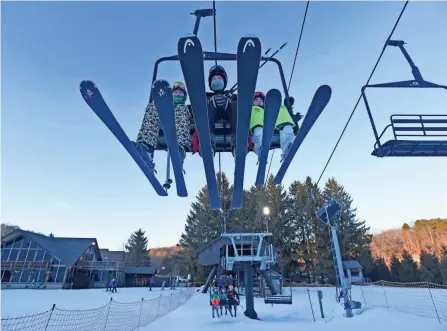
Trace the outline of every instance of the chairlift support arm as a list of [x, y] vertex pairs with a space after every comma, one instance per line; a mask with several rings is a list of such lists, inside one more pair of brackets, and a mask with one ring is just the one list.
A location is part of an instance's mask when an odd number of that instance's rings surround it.
[[194, 10], [196, 11], [190, 14], [196, 16], [195, 26], [194, 24], [193, 34], [197, 36], [198, 31], [200, 24], [201, 18], [204, 17], [209, 17], [214, 15], [214, 10], [212, 9], [197, 9], [199, 10]]
[[[390, 46], [399, 48], [409, 65], [414, 79], [410, 80], [393, 82], [364, 85], [361, 90], [361, 94], [364, 101], [367, 112], [373, 131], [376, 140], [375, 151], [383, 149], [380, 140], [384, 132], [379, 135], [373, 117], [370, 106], [365, 93], [366, 88], [438, 88], [447, 90], [447, 86], [436, 84], [431, 82], [425, 81], [418, 67], [417, 67], [404, 46], [405, 42], [401, 40], [388, 40], [384, 47]], [[393, 125], [393, 116], [398, 116], [394, 114], [391, 118], [392, 124], [387, 126], [384, 131], [389, 127]], [[407, 119], [405, 123], [411, 123]], [[442, 123], [439, 119], [435, 121]], [[424, 115], [427, 116], [435, 116], [433, 115]]]

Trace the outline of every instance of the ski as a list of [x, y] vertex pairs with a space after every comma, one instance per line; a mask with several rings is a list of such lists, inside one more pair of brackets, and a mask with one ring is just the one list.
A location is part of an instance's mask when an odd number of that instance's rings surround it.
[[307, 113], [300, 128], [294, 141], [289, 150], [284, 158], [280, 167], [274, 179], [273, 183], [277, 185], [281, 183], [290, 164], [299, 148], [307, 135], [324, 109], [328, 103], [331, 97], [332, 92], [330, 86], [326, 85], [321, 85], [317, 90], [312, 100], [311, 104]]
[[172, 90], [169, 83], [165, 80], [156, 80], [152, 86], [154, 101], [167, 144], [170, 158], [173, 167], [175, 180], [176, 183], [177, 195], [181, 197], [187, 197], [188, 195], [184, 178], [176, 132], [175, 115], [175, 109], [174, 107]]
[[282, 96], [279, 90], [275, 89], [272, 89], [267, 92], [265, 100], [264, 109], [264, 120], [263, 127], [262, 146], [258, 169], [255, 185], [258, 186], [263, 186], [265, 183], [265, 175], [268, 156], [275, 127], [282, 101]]
[[261, 44], [259, 38], [252, 36], [241, 38], [238, 44], [237, 53], [237, 81], [239, 90], [237, 100], [237, 118], [236, 139], [235, 162], [233, 193], [231, 209], [241, 209], [243, 202], [243, 187], [244, 181], [245, 163], [247, 152], [247, 144], [249, 133], [249, 128], [251, 113], [261, 57]]
[[80, 90], [81, 94], [88, 105], [115, 136], [140, 168], [147, 178], [159, 196], [167, 196], [167, 193], [157, 179], [154, 174], [147, 166], [137, 149], [134, 146], [110, 110], [103, 98], [99, 90], [92, 81], [82, 81], [80, 85]]
[[205, 172], [211, 209], [216, 210], [221, 209], [221, 202], [217, 184], [214, 164], [214, 160], [211, 143], [211, 139], [208, 116], [204, 68], [204, 58], [202, 46], [200, 40], [194, 35], [188, 35], [179, 39], [178, 44], [178, 55], [184, 78], [185, 83], [187, 87], [198, 135]]

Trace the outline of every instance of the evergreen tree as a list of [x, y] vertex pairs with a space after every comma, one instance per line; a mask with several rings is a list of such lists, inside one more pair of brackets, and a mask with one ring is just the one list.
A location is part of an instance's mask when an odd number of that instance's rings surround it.
[[420, 260], [421, 264], [419, 270], [420, 280], [440, 284], [442, 284], [442, 279], [439, 259], [433, 254], [423, 251], [420, 256]]
[[147, 247], [148, 245], [148, 239], [144, 232], [141, 228], [131, 234], [125, 247], [126, 251], [126, 257], [127, 263], [138, 266], [150, 266], [150, 252]]
[[[199, 280], [204, 280], [209, 272], [208, 268], [199, 266], [197, 256], [197, 251], [221, 235], [223, 230], [221, 212], [211, 210], [209, 206], [209, 197], [206, 185], [198, 194], [195, 202], [192, 203], [190, 212], [186, 220], [185, 229], [180, 238], [179, 244], [182, 248], [178, 255], [185, 268], [186, 272], [192, 275]], [[223, 173], [217, 176], [222, 201], [223, 211], [228, 213], [231, 203], [232, 191], [227, 177]], [[227, 219], [231, 218], [230, 214]]]
[[447, 285], [447, 248], [446, 246], [442, 246], [441, 252], [441, 258], [439, 267], [442, 279], [442, 284]]
[[383, 280], [386, 281], [391, 281], [391, 279], [392, 279], [390, 270], [386, 264], [384, 259], [383, 258], [379, 258], [374, 261], [375, 270], [376, 268], [378, 277], [375, 279], [372, 280], [377, 281]]
[[[290, 187], [288, 196], [285, 203], [286, 215], [290, 228], [290, 239], [292, 252], [291, 256], [296, 262], [301, 279], [313, 282], [316, 281], [318, 271], [317, 268], [317, 244], [325, 240], [329, 240], [327, 229], [318, 219], [315, 214], [316, 207], [323, 203], [321, 192], [308, 176], [304, 183], [297, 181], [293, 182]], [[320, 233], [324, 232], [323, 238], [318, 237], [315, 233]], [[333, 268], [329, 261], [329, 268]], [[326, 248], [331, 247], [326, 244]]]
[[370, 228], [365, 225], [366, 221], [359, 221], [356, 215], [356, 210], [352, 206], [353, 201], [350, 195], [345, 190], [334, 178], [330, 178], [325, 185], [324, 194], [326, 201], [333, 199], [337, 200], [341, 204], [342, 208], [337, 218], [338, 230], [341, 253], [344, 260], [357, 259], [363, 254], [367, 254], [369, 249], [368, 247], [372, 238], [368, 232]]
[[401, 265], [399, 273], [400, 278], [399, 276], [401, 282], [415, 282], [419, 281], [419, 278], [417, 265], [413, 259], [413, 257], [406, 251], [404, 251], [402, 256]]
[[[262, 193], [262, 198], [254, 197], [258, 203], [258, 209], [259, 219], [267, 220], [269, 232], [273, 234], [272, 238], [267, 238], [279, 252], [277, 270], [282, 271], [287, 274], [294, 271], [294, 264], [292, 254], [294, 246], [293, 240], [294, 236], [292, 224], [292, 220], [288, 215], [287, 193], [282, 185], [273, 185], [273, 176], [270, 176], [266, 183], [265, 189], [261, 191]], [[261, 225], [260, 232], [265, 232], [265, 222], [262, 221], [257, 223]], [[269, 216], [263, 215], [263, 211], [264, 207], [267, 207], [269, 211]]]
[[391, 259], [390, 267], [391, 279], [394, 282], [400, 282], [401, 280], [401, 275], [400, 275], [402, 268], [401, 269], [401, 264], [398, 258], [394, 255], [393, 255]]

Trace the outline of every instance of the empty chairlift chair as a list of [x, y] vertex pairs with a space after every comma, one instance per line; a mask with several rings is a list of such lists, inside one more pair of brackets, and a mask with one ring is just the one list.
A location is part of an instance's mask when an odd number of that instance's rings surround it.
[[[285, 295], [283, 291], [282, 284], [282, 276], [280, 276], [280, 293], [282, 293], [283, 294], [279, 294], [271, 293], [274, 295], [266, 296], [265, 295], [264, 302], [267, 304], [292, 304], [293, 300], [292, 295], [292, 289], [293, 288], [289, 287], [289, 295]], [[275, 278], [276, 277], [270, 277], [271, 280]]]
[[[415, 65], [404, 47], [404, 41], [389, 40], [385, 46], [391, 46], [398, 47], [401, 51], [412, 69], [414, 80], [366, 85], [362, 87], [362, 95], [375, 137], [376, 141], [372, 155], [379, 157], [436, 157], [447, 157], [447, 110], [445, 115], [405, 114], [395, 114], [390, 116], [390, 124], [386, 126], [380, 135], [378, 134], [369, 104], [367, 100], [365, 92], [366, 88], [435, 88], [447, 90], [447, 86], [439, 85], [424, 80], [419, 70]], [[381, 139], [383, 135], [391, 127], [394, 138], [382, 144]], [[400, 139], [403, 137], [407, 139]]]

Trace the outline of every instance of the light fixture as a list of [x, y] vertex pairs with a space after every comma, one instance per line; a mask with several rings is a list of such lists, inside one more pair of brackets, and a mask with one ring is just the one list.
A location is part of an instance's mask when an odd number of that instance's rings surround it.
[[271, 213], [270, 212], [269, 207], [265, 206], [267, 207], [263, 207], [263, 214], [267, 216]]

